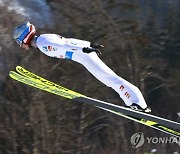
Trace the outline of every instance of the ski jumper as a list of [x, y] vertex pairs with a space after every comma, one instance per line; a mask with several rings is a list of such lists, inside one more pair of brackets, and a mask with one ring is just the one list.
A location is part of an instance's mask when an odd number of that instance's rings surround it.
[[43, 34], [38, 37], [36, 43], [37, 46], [42, 52], [48, 56], [53, 57], [72, 60], [81, 64], [93, 75], [100, 81], [106, 85], [106, 86], [110, 87], [116, 91], [120, 96], [123, 100], [127, 106], [129, 106], [133, 103], [137, 104], [143, 108], [144, 110], [147, 106], [147, 105], [142, 94], [138, 88], [124, 79], [120, 77], [116, 74], [99, 58], [95, 52], [88, 53], [88, 54], [83, 52], [81, 48], [87, 47], [91, 48], [90, 46], [90, 42], [71, 38], [65, 38], [61, 36], [54, 34]]

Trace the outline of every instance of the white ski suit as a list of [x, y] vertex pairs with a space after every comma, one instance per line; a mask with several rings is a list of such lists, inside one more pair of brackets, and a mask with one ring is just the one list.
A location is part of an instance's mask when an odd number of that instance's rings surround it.
[[127, 106], [129, 106], [133, 103], [137, 104], [143, 108], [144, 110], [147, 106], [142, 94], [138, 88], [116, 74], [99, 58], [95, 52], [88, 53], [84, 53], [81, 48], [87, 47], [91, 48], [90, 46], [90, 42], [71, 38], [65, 38], [61, 36], [54, 34], [43, 34], [38, 37], [36, 43], [37, 47], [45, 54], [48, 56], [53, 57], [66, 59], [70, 59], [77, 62], [81, 64], [93, 75], [100, 81], [106, 85], [106, 86], [110, 87], [116, 91], [120, 96], [123, 100]]

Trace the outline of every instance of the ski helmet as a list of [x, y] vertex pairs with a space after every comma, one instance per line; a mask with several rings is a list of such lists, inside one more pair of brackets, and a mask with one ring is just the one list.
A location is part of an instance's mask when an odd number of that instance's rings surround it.
[[35, 36], [35, 30], [36, 32], [34, 25], [33, 25], [29, 22], [25, 22], [27, 23], [22, 24], [15, 28], [14, 32], [13, 37], [20, 46], [22, 46], [23, 42], [25, 44], [29, 44], [34, 36]]

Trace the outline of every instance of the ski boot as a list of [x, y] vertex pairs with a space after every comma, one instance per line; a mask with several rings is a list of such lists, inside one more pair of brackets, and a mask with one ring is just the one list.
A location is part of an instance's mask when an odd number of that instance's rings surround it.
[[138, 105], [134, 103], [133, 104], [129, 106], [132, 110], [138, 111], [146, 113], [151, 113], [151, 108], [150, 107], [146, 107], [145, 109], [142, 108]]

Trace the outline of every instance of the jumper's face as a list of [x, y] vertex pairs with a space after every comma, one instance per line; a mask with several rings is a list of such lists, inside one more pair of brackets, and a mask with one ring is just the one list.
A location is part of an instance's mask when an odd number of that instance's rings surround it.
[[27, 50], [31, 47], [28, 45], [23, 43], [21, 46], [22, 49], [23, 47], [23, 49]]

